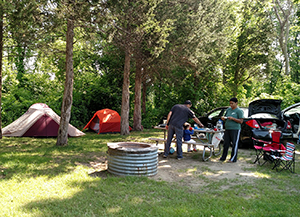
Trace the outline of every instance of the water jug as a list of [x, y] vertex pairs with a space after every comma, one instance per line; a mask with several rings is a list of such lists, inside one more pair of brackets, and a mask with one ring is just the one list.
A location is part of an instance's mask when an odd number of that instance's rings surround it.
[[222, 130], [223, 128], [223, 124], [222, 120], [219, 119], [216, 125], [216, 127], [218, 130]]

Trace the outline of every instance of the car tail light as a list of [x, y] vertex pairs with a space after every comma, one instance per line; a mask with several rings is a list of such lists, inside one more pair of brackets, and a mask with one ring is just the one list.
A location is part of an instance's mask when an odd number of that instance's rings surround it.
[[250, 120], [245, 123], [252, 128], [260, 128], [258, 122], [255, 120]]
[[287, 123], [287, 125], [286, 129], [292, 129], [292, 126], [289, 120]]

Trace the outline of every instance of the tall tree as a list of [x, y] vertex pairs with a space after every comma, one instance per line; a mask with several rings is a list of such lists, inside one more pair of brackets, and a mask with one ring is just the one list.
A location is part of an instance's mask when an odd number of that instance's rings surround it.
[[41, 13], [41, 9], [46, 2], [46, 0], [32, 1], [34, 0], [23, 0], [21, 1], [12, 1], [7, 15], [8, 30], [10, 33], [13, 44], [11, 48], [12, 53], [14, 61], [14, 66], [17, 72], [17, 79], [18, 79], [20, 88], [24, 88], [26, 85], [26, 78], [24, 75], [29, 71], [25, 64], [29, 62], [29, 58], [33, 56], [33, 54], [37, 52], [37, 47], [41, 47], [38, 43], [41, 38], [45, 37], [43, 28], [45, 28], [43, 25], [44, 14]]
[[61, 115], [60, 124], [58, 132], [57, 143], [55, 144], [59, 146], [66, 145], [67, 145], [68, 141], [68, 127], [71, 115], [71, 111], [73, 96], [73, 87], [74, 79], [73, 81], [74, 76], [73, 65], [73, 49], [74, 27], [74, 21], [72, 16], [70, 16], [67, 21], [66, 45], [66, 68], [65, 66], [66, 71], [65, 86], [61, 111]]
[[61, 113], [60, 125], [58, 133], [57, 141], [56, 145], [60, 146], [67, 145], [68, 141], [68, 127], [71, 115], [71, 112], [73, 96], [74, 71], [73, 66], [73, 55], [74, 31], [75, 25], [80, 26], [85, 32], [90, 33], [93, 25], [92, 22], [92, 16], [96, 9], [98, 13], [97, 6], [101, 9], [100, 5], [97, 5], [97, 1], [93, 2], [82, 0], [62, 0], [58, 8], [60, 10], [57, 16], [62, 16], [63, 20], [67, 19], [66, 44], [66, 62], [65, 67], [66, 73], [63, 100], [62, 104]]
[[278, 36], [280, 48], [281, 48], [282, 54], [284, 56], [285, 68], [285, 74], [289, 76], [290, 71], [289, 70], [290, 65], [289, 61], [288, 44], [289, 39], [290, 21], [289, 21], [291, 13], [292, 13], [293, 5], [291, 0], [286, 0], [282, 1], [278, 0], [273, 0], [273, 6], [276, 17], [279, 24], [278, 28], [279, 34]]
[[134, 32], [134, 16], [137, 12], [133, 9], [135, 1], [130, 0], [120, 1], [112, 0], [107, 2], [108, 8], [111, 14], [110, 24], [108, 30], [108, 35], [111, 40], [124, 52], [125, 59], [124, 60], [124, 71], [123, 76], [122, 95], [121, 118], [121, 128], [120, 126], [121, 135], [129, 135], [129, 119], [130, 93], [129, 89], [130, 81], [130, 68], [131, 56], [133, 53], [133, 49], [132, 44]]
[[293, 40], [289, 40], [291, 41], [290, 62], [290, 74], [293, 82], [300, 83], [300, 29], [297, 25], [291, 33], [292, 38], [293, 36]]
[[232, 22], [232, 2], [219, 0], [215, 1], [205, 0], [201, 1], [188, 0], [184, 1], [166, 1], [164, 7], [160, 9], [159, 16], [170, 16], [170, 19], [174, 20], [174, 29], [167, 39], [169, 42], [159, 58], [156, 62], [156, 64], [151, 66], [151, 70], [156, 74], [150, 77], [151, 81], [157, 86], [157, 101], [162, 105], [156, 105], [164, 108], [168, 108], [175, 102], [180, 102], [187, 98], [193, 100], [195, 108], [201, 106], [205, 109], [213, 103], [216, 105], [217, 101], [220, 96], [217, 83], [219, 82], [221, 76], [219, 67], [224, 59], [224, 55], [227, 51], [228, 43], [230, 37], [228, 37]]
[[4, 33], [3, 26], [3, 18], [4, 20], [3, 6], [4, 5], [0, 4], [0, 139], [2, 139], [2, 118], [1, 114], [2, 108], [2, 102], [1, 104], [2, 98], [2, 67], [3, 49], [3, 31]]
[[[27, 0], [21, 1], [13, 1], [10, 0], [6, 1], [0, 1], [1, 13], [0, 11], [2, 28], [1, 29], [1, 76], [2, 78], [3, 69], [2, 67], [3, 63], [2, 59], [3, 57], [4, 41], [10, 41], [13, 45], [5, 50], [11, 52], [5, 52], [12, 56], [15, 61], [14, 65], [11, 61], [10, 63], [12, 68], [17, 70], [17, 77], [19, 81], [20, 86], [22, 86], [24, 77], [23, 76], [25, 72], [25, 59], [29, 57], [28, 55], [35, 46], [38, 39], [38, 35], [37, 33], [41, 24], [36, 18], [40, 15], [39, 4], [44, 0], [38, 1], [40, 2]], [[4, 30], [3, 25], [5, 25], [5, 30], [7, 34], [5, 34], [6, 38], [4, 40]], [[0, 115], [0, 129], [2, 124], [2, 118]], [[2, 94], [1, 93], [0, 102], [2, 98]], [[8, 47], [8, 44], [5, 45]], [[2, 80], [1, 85], [2, 87]]]
[[[149, 4], [153, 4], [152, 8], [146, 10], [140, 17], [142, 25], [139, 35], [136, 39], [133, 54], [135, 62], [135, 97], [134, 104], [133, 125], [133, 129], [136, 130], [141, 131], [143, 127], [142, 127], [141, 123], [142, 119], [142, 114], [141, 110], [142, 104], [141, 98], [142, 94], [142, 88], [143, 78], [146, 78], [145, 72], [152, 72], [144, 70], [149, 67], [158, 57], [165, 47], [168, 42], [167, 39], [172, 28], [173, 21], [166, 17], [157, 16], [158, 8], [161, 7], [157, 1], [157, 4], [154, 0], [154, 2], [149, 2]], [[143, 87], [146, 88], [146, 86]]]
[[142, 126], [141, 123], [142, 119], [141, 110], [141, 94], [142, 76], [142, 62], [140, 57], [136, 57], [135, 59], [136, 64], [135, 75], [135, 92], [134, 105], [133, 124], [133, 130], [140, 131], [142, 130]]
[[[141, 1], [133, 0], [118, 1], [112, 0], [108, 1], [109, 9], [111, 13], [111, 27], [110, 37], [114, 40], [112, 40], [119, 48], [123, 50], [125, 54], [122, 98], [121, 121], [121, 135], [129, 135], [129, 102], [130, 94], [129, 96], [130, 74], [130, 67], [131, 57], [136, 53], [135, 50], [142, 49], [141, 45], [150, 41], [151, 40], [144, 40], [147, 35], [151, 38], [150, 29], [157, 32], [161, 31], [159, 23], [155, 21], [155, 13], [154, 11], [158, 1], [154, 0], [145, 0]], [[140, 128], [139, 126], [140, 112], [136, 111], [136, 128]], [[137, 80], [137, 91], [140, 91], [141, 82]], [[140, 99], [135, 101], [139, 104], [136, 109], [140, 109]], [[151, 45], [155, 48], [155, 43]], [[140, 93], [136, 96], [140, 98]], [[140, 75], [136, 76], [139, 80]]]
[[240, 21], [237, 25], [236, 32], [237, 37], [233, 37], [231, 44], [231, 49], [223, 69], [223, 81], [227, 89], [229, 89], [232, 96], [237, 96], [240, 87], [252, 78], [259, 75], [263, 75], [268, 69], [268, 62], [272, 52], [271, 48], [272, 38], [272, 25], [268, 17], [267, 11], [265, 10], [267, 1], [248, 1], [246, 0], [242, 2], [241, 15]]

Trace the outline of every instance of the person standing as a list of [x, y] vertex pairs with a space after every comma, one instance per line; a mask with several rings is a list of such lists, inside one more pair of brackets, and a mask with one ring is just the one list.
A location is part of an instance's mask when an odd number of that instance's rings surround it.
[[177, 159], [180, 160], [183, 158], [182, 146], [183, 128], [183, 124], [190, 118], [192, 118], [200, 127], [204, 127], [200, 120], [196, 117], [194, 113], [190, 108], [192, 104], [190, 100], [186, 100], [184, 104], [178, 104], [174, 105], [168, 114], [167, 118], [167, 122], [166, 129], [168, 130], [167, 139], [164, 149], [164, 153], [163, 157], [166, 158], [169, 154], [170, 147], [174, 134], [176, 134], [177, 152]]
[[218, 160], [223, 161], [225, 161], [227, 156], [229, 147], [232, 142], [232, 149], [231, 156], [229, 162], [233, 163], [237, 161], [238, 148], [239, 136], [240, 138], [241, 125], [243, 122], [244, 115], [242, 110], [237, 106], [238, 102], [237, 98], [231, 98], [229, 102], [230, 103], [230, 107], [226, 110], [225, 114], [226, 115], [220, 118], [225, 122], [224, 143], [224, 147], [222, 157]]

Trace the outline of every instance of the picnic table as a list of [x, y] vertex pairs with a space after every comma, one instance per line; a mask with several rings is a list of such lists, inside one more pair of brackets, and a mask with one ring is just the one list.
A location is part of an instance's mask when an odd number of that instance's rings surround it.
[[[224, 132], [224, 130], [220, 130], [216, 131], [212, 129], [206, 128], [203, 128], [199, 129], [194, 129], [194, 135], [196, 142], [197, 143], [183, 141], [182, 144], [194, 144], [198, 145], [203, 146], [203, 152], [202, 157], [203, 161], [205, 161], [209, 160], [212, 156], [212, 155], [216, 156], [221, 154], [221, 147], [220, 143], [222, 139]], [[154, 128], [157, 129], [163, 130], [164, 134], [164, 138], [149, 138], [149, 140], [156, 141], [156, 146], [160, 142], [166, 143], [167, 139], [167, 135], [166, 134], [167, 130], [166, 127], [155, 126]], [[208, 157], [205, 156], [206, 150], [207, 149], [209, 149], [209, 153], [210, 152]], [[171, 142], [176, 143], [176, 137], [175, 136]], [[205, 137], [201, 137], [204, 133]]]

